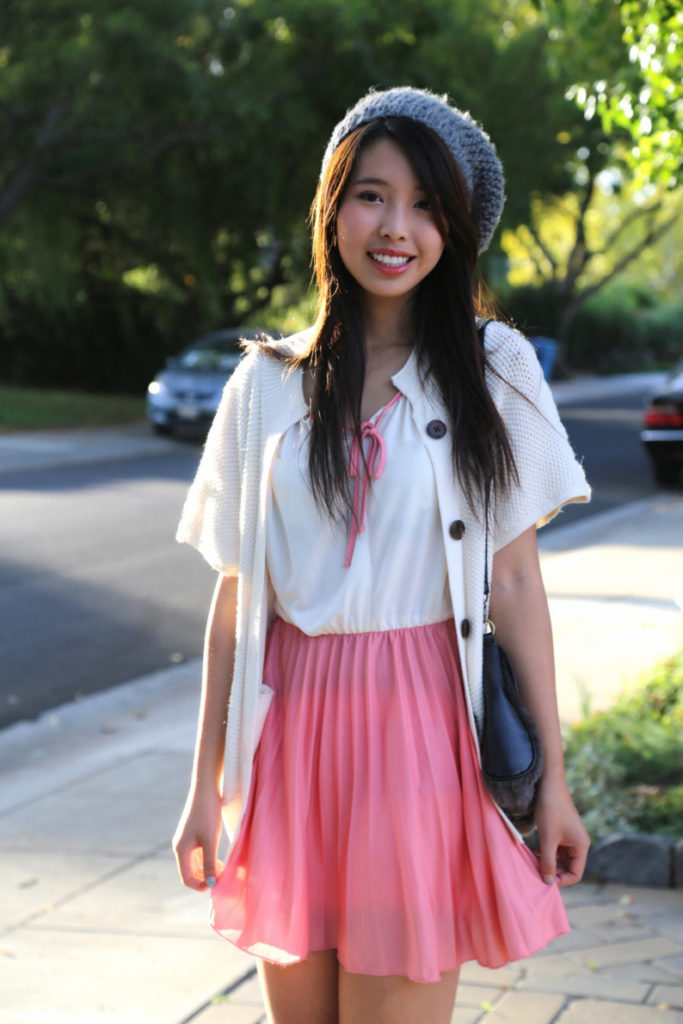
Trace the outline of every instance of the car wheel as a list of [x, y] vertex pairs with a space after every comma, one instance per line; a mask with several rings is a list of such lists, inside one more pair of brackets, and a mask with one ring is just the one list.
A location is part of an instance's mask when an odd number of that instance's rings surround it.
[[172, 427], [166, 424], [154, 423], [153, 422], [152, 427], [154, 433], [160, 436], [170, 436], [172, 433]]
[[676, 463], [660, 461], [653, 461], [653, 473], [658, 484], [664, 486], [673, 486], [677, 484], [679, 476], [679, 467]]

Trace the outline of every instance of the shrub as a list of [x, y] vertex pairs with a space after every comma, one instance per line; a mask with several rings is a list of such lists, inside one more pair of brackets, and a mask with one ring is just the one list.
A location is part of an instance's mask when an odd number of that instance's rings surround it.
[[565, 753], [568, 781], [578, 808], [592, 837], [596, 839], [613, 832], [653, 832], [674, 835], [681, 830], [683, 819], [683, 663], [683, 651], [656, 669], [648, 682], [636, 691], [621, 698], [608, 710], [591, 714], [568, 731], [565, 738]]
[[581, 309], [572, 325], [567, 342], [567, 362], [577, 369], [599, 372], [633, 372], [653, 366], [669, 365], [677, 359], [683, 349], [683, 308], [679, 305], [652, 305], [651, 296], [646, 297], [633, 288], [616, 287], [597, 295]]
[[525, 286], [508, 291], [502, 290], [500, 294], [500, 301], [506, 315], [527, 335], [538, 335], [556, 338], [559, 331], [559, 315], [560, 311], [556, 292], [551, 286], [538, 287]]
[[[560, 367], [575, 371], [606, 373], [636, 371], [657, 366], [668, 366], [678, 359], [683, 348], [683, 305], [657, 303], [649, 290], [630, 285], [615, 284], [599, 292], [582, 306], [572, 324], [560, 356]], [[505, 311], [526, 334], [558, 337], [561, 314], [560, 300], [554, 287], [546, 285], [540, 288], [524, 287], [501, 294], [501, 303]]]

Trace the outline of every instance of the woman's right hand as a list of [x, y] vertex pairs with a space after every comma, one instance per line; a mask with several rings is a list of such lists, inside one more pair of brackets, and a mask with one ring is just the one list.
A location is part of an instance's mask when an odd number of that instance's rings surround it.
[[221, 783], [223, 767], [226, 727], [234, 660], [237, 587], [237, 578], [218, 575], [206, 630], [202, 678], [202, 688], [196, 746], [190, 789], [172, 844], [181, 878], [186, 886], [201, 892], [214, 886], [222, 865], [216, 860], [222, 825]]
[[198, 891], [203, 891], [214, 886], [223, 865], [217, 858], [218, 847], [222, 826], [220, 793], [213, 788], [204, 792], [192, 789], [189, 794], [174, 836], [172, 842], [178, 868], [183, 884]]

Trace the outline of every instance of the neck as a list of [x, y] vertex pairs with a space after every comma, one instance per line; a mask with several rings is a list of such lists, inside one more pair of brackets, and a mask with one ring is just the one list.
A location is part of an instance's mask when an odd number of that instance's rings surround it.
[[367, 349], [377, 349], [394, 345], [412, 346], [413, 342], [412, 319], [411, 315], [412, 303], [408, 297], [404, 301], [378, 299], [373, 297], [372, 300], [367, 299], [364, 306], [364, 324], [366, 345]]

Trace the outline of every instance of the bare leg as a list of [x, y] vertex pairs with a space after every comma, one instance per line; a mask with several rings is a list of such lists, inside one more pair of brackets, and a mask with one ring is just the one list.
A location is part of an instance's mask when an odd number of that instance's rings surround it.
[[449, 1024], [453, 1011], [458, 983], [459, 971], [445, 972], [438, 983], [418, 983], [401, 976], [381, 977], [350, 973], [339, 967], [339, 1024], [428, 1024]]
[[283, 967], [259, 960], [258, 968], [269, 1020], [273, 1024], [338, 1024], [338, 973], [339, 967], [335, 950], [311, 952], [304, 961]]

